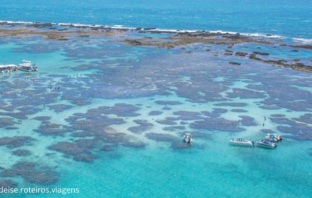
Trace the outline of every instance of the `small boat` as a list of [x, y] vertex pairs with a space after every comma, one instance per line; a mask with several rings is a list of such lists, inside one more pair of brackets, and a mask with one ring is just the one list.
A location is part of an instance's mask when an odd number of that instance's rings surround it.
[[266, 136], [265, 140], [271, 142], [278, 142], [279, 140], [274, 137], [268, 137]]
[[277, 147], [278, 146], [274, 143], [269, 141], [264, 140], [260, 140], [258, 141], [257, 142], [257, 146], [259, 147], [268, 148], [272, 149]]
[[10, 65], [0, 65], [0, 70], [2, 74], [9, 73], [15, 71], [16, 71], [16, 65], [12, 64], [8, 64]]
[[282, 140], [282, 136], [277, 134], [267, 134], [266, 137], [266, 139], [274, 139], [272, 138], [276, 139], [276, 143], [277, 142]]
[[19, 65], [19, 70], [24, 71], [30, 72], [34, 72], [38, 70], [37, 66], [35, 66], [37, 65], [31, 62], [32, 61], [22, 60], [24, 61], [20, 64]]
[[235, 138], [237, 139], [232, 139], [229, 141], [230, 145], [237, 146], [243, 146], [252, 147], [254, 146], [254, 142], [249, 140], [246, 140], [242, 138]]
[[186, 143], [191, 144], [192, 140], [192, 135], [189, 133], [185, 133], [183, 141]]

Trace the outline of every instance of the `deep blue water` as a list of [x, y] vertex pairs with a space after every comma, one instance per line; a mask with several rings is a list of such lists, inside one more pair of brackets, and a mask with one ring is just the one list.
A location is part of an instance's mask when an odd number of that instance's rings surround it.
[[310, 0], [249, 0], [194, 0], [190, 1], [184, 0], [156, 0], [152, 1], [140, 0], [120, 0], [116, 1], [106, 0], [52, 0], [48, 1], [36, 0], [1, 0], [0, 9], [0, 20], [13, 20], [53, 22], [85, 23], [92, 24], [121, 25], [139, 27], [138, 26], [177, 29], [191, 29], [232, 31], [250, 33], [270, 33], [295, 38], [312, 38], [312, 1]]

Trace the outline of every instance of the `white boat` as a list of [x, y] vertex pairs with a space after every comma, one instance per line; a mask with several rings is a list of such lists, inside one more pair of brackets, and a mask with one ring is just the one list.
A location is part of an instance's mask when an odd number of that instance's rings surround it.
[[266, 136], [265, 140], [268, 141], [273, 142], [277, 142], [280, 141], [276, 138], [271, 136]]
[[183, 141], [186, 143], [191, 144], [192, 140], [192, 135], [189, 133], [185, 133]]
[[237, 146], [253, 147], [254, 146], [254, 142], [252, 141], [241, 138], [235, 138], [237, 139], [232, 139], [229, 141], [230, 145]]
[[266, 135], [266, 139], [273, 139], [273, 137], [276, 141], [277, 142], [282, 140], [282, 136], [277, 134], [270, 134], [270, 133]]
[[6, 65], [0, 65], [0, 70], [2, 74], [9, 73], [13, 71], [16, 71], [17, 67], [17, 66], [13, 64], [10, 64]]
[[264, 140], [260, 140], [258, 141], [257, 142], [257, 146], [259, 147], [268, 148], [272, 149], [277, 147], [277, 145], [276, 144], [269, 141]]
[[24, 61], [20, 64], [19, 65], [19, 70], [31, 72], [34, 72], [38, 70], [39, 69], [35, 66], [37, 65], [31, 62], [32, 61], [22, 60]]

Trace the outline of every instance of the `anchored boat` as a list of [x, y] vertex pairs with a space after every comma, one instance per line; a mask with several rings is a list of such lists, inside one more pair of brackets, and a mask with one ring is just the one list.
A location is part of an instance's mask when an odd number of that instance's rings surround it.
[[277, 134], [267, 134], [266, 137], [266, 139], [270, 141], [273, 140], [273, 142], [277, 142], [282, 140], [282, 136]]
[[264, 140], [260, 140], [258, 141], [257, 142], [257, 146], [259, 147], [268, 148], [272, 149], [277, 147], [277, 144], [274, 143], [269, 141]]
[[9, 73], [13, 71], [16, 71], [17, 69], [17, 65], [11, 64], [7, 65], [0, 65], [0, 71], [2, 74]]
[[183, 142], [184, 141], [186, 143], [190, 144], [192, 141], [192, 135], [189, 133], [185, 133], [184, 138]]
[[246, 140], [242, 138], [235, 138], [237, 139], [232, 139], [229, 141], [230, 145], [237, 146], [243, 146], [252, 147], [254, 146], [254, 142], [249, 140]]
[[265, 140], [271, 142], [278, 142], [279, 140], [274, 137], [266, 137]]
[[31, 63], [33, 62], [26, 60], [22, 60], [24, 61], [20, 64], [19, 65], [19, 70], [24, 71], [30, 72], [34, 72], [38, 70], [37, 66], [35, 65], [37, 64]]

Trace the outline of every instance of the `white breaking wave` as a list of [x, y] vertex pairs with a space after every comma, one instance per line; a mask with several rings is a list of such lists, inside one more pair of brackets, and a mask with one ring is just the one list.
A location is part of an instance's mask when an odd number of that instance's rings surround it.
[[[102, 28], [120, 29], [123, 30], [141, 30], [149, 32], [170, 33], [210, 33], [229, 34], [231, 35], [240, 34], [244, 36], [255, 37], [267, 38], [278, 39], [287, 39], [289, 38], [284, 36], [271, 34], [257, 33], [244, 33], [227, 31], [217, 30], [211, 30], [213, 31], [205, 30], [180, 30], [172, 29], [150, 28], [144, 28], [126, 27], [122, 25], [112, 25], [114, 26], [100, 25], [84, 24], [76, 23], [50, 23], [53, 25], [70, 27], [83, 28], [89, 27]], [[16, 21], [0, 21], [0, 23], [15, 24], [21, 25], [26, 24], [24, 25], [35, 24], [46, 24], [43, 22], [36, 22]], [[296, 38], [292, 38], [293, 41], [298, 42], [305, 44], [310, 44], [312, 43], [312, 39]]]
[[283, 36], [270, 34], [256, 33], [240, 33], [243, 35], [252, 37], [256, 37], [271, 38], [281, 39], [285, 39], [288, 38]]
[[306, 44], [312, 44], [312, 39], [297, 38], [293, 38], [294, 41]]
[[0, 23], [14, 24], [34, 24], [34, 22], [30, 22], [20, 21], [0, 21]]

